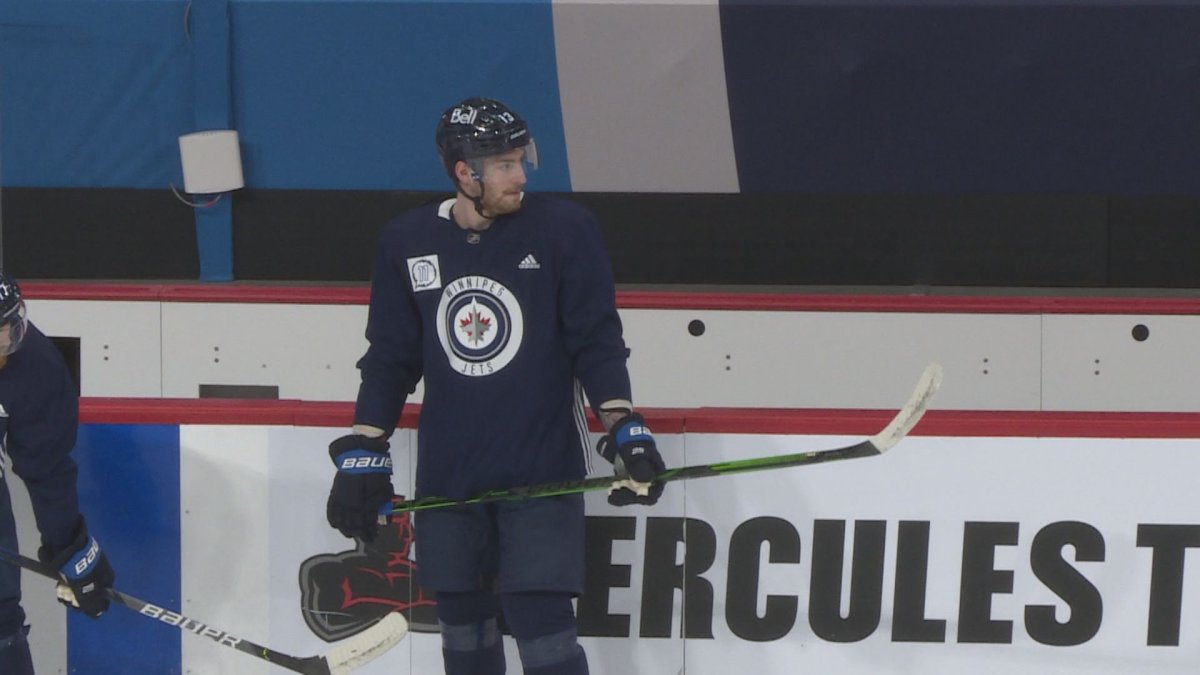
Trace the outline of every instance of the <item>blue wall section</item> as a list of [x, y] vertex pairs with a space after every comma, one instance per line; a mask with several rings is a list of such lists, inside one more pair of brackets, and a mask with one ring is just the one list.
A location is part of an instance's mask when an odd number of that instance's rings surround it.
[[193, 129], [191, 63], [183, 21], [185, 3], [160, 1], [5, 0], [0, 3], [0, 166], [5, 187], [133, 187], [162, 188], [182, 182], [177, 137]]
[[[116, 587], [149, 602], [177, 610], [181, 609], [180, 550], [179, 426], [175, 425], [118, 425], [82, 424], [73, 456], [79, 466], [80, 501], [91, 531], [104, 549], [117, 574]], [[127, 675], [131, 673], [180, 673], [182, 631], [137, 615], [124, 607], [114, 607], [97, 621], [70, 612], [68, 620], [68, 661], [70, 672], [91, 675]]]
[[503, 100], [529, 120], [544, 166], [530, 180], [540, 190], [570, 190], [559, 98], [550, 2], [334, 2], [233, 2], [235, 112], [248, 184], [268, 188], [444, 190], [450, 186], [436, 155], [433, 139], [437, 119], [446, 108], [470, 95], [487, 95]]
[[[558, 87], [550, 2], [231, 2], [234, 129], [239, 129], [247, 186], [266, 188], [443, 190], [448, 186], [432, 141], [437, 118], [450, 105], [471, 95], [487, 95], [502, 99], [530, 120], [544, 166], [532, 179], [539, 190], [570, 190]], [[113, 187], [158, 188], [182, 184], [177, 136], [210, 127], [195, 113], [205, 105], [194, 91], [193, 45], [185, 28], [186, 3], [166, 0], [32, 2], [17, 0], [0, 5], [0, 158], [3, 185], [13, 187]]]

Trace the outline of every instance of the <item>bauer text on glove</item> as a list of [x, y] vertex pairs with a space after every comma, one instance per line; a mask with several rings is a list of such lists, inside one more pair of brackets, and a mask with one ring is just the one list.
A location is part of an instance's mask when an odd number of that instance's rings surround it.
[[55, 549], [45, 544], [38, 549], [38, 559], [59, 571], [61, 578], [57, 592], [60, 602], [93, 618], [99, 617], [109, 608], [108, 592], [115, 579], [115, 574], [98, 542], [88, 534], [85, 522], [81, 517], [74, 531], [72, 542], [64, 547]]
[[352, 434], [336, 439], [329, 447], [329, 454], [337, 469], [327, 503], [327, 517], [329, 524], [345, 536], [358, 538], [368, 542], [375, 538], [380, 517], [389, 511], [393, 493], [391, 480], [392, 464], [387, 438], [373, 438], [359, 434]]

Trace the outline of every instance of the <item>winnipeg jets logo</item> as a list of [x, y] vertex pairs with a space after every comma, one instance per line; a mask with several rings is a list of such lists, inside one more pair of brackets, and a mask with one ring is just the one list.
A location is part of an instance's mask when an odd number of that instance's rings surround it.
[[505, 367], [514, 358], [520, 347], [523, 333], [523, 317], [520, 304], [507, 287], [489, 278], [480, 276], [466, 276], [448, 283], [442, 292], [437, 315], [438, 336], [452, 368], [464, 375], [474, 377], [491, 375]]
[[489, 332], [494, 319], [483, 310], [472, 307], [458, 322], [459, 328], [463, 334], [464, 341], [476, 346], [482, 343]]

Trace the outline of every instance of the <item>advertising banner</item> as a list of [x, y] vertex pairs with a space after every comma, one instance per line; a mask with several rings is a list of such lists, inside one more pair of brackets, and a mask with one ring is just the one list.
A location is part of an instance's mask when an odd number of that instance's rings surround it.
[[[1200, 600], [1194, 592], [1197, 568], [1189, 549], [1200, 546], [1192, 483], [1200, 468], [1197, 440], [940, 437], [910, 437], [882, 457], [673, 483], [656, 507], [611, 508], [601, 492], [588, 495], [588, 589], [578, 603], [581, 635], [593, 673], [725, 674], [752, 664], [759, 673], [834, 672], [845, 675], [891, 673], [1167, 674], [1189, 672], [1200, 658]], [[181, 426], [181, 586], [186, 611], [236, 634], [300, 656], [324, 652], [385, 612], [402, 608], [413, 622], [411, 635], [360, 673], [441, 673], [440, 643], [430, 595], [410, 582], [413, 568], [420, 564], [420, 535], [406, 519], [392, 526], [369, 548], [344, 538], [325, 523], [324, 506], [332, 470], [324, 447], [342, 431], [328, 428]], [[860, 440], [854, 437], [745, 434], [665, 434], [658, 439], [669, 466], [691, 465], [836, 447]], [[267, 663], [185, 636], [181, 647], [185, 672], [271, 673]], [[411, 430], [394, 437], [397, 492], [411, 493]], [[506, 638], [511, 672], [520, 672], [515, 646]]]

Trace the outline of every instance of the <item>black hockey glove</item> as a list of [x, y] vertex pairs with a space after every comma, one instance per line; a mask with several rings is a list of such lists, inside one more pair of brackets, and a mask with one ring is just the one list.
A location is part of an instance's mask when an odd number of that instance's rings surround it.
[[609, 503], [618, 506], [633, 504], [655, 504], [663, 492], [664, 483], [653, 479], [667, 469], [658, 451], [653, 437], [642, 416], [637, 413], [632, 413], [615, 424], [608, 433], [599, 440], [597, 450], [605, 459], [614, 464], [615, 473], [620, 477], [629, 479], [635, 483], [648, 485], [623, 485], [610, 491], [608, 498]]
[[115, 574], [96, 540], [88, 534], [85, 521], [81, 518], [75, 530], [72, 542], [59, 550], [43, 545], [38, 550], [39, 560], [58, 570], [61, 576], [57, 592], [59, 601], [67, 606], [80, 611], [92, 618], [97, 618], [107, 610], [110, 604], [108, 593], [115, 579]]
[[330, 444], [329, 453], [337, 469], [327, 504], [327, 518], [330, 525], [346, 536], [369, 542], [375, 538], [381, 515], [385, 518], [390, 512], [393, 490], [391, 479], [393, 466], [386, 437], [372, 438], [358, 434], [351, 434], [337, 439]]

